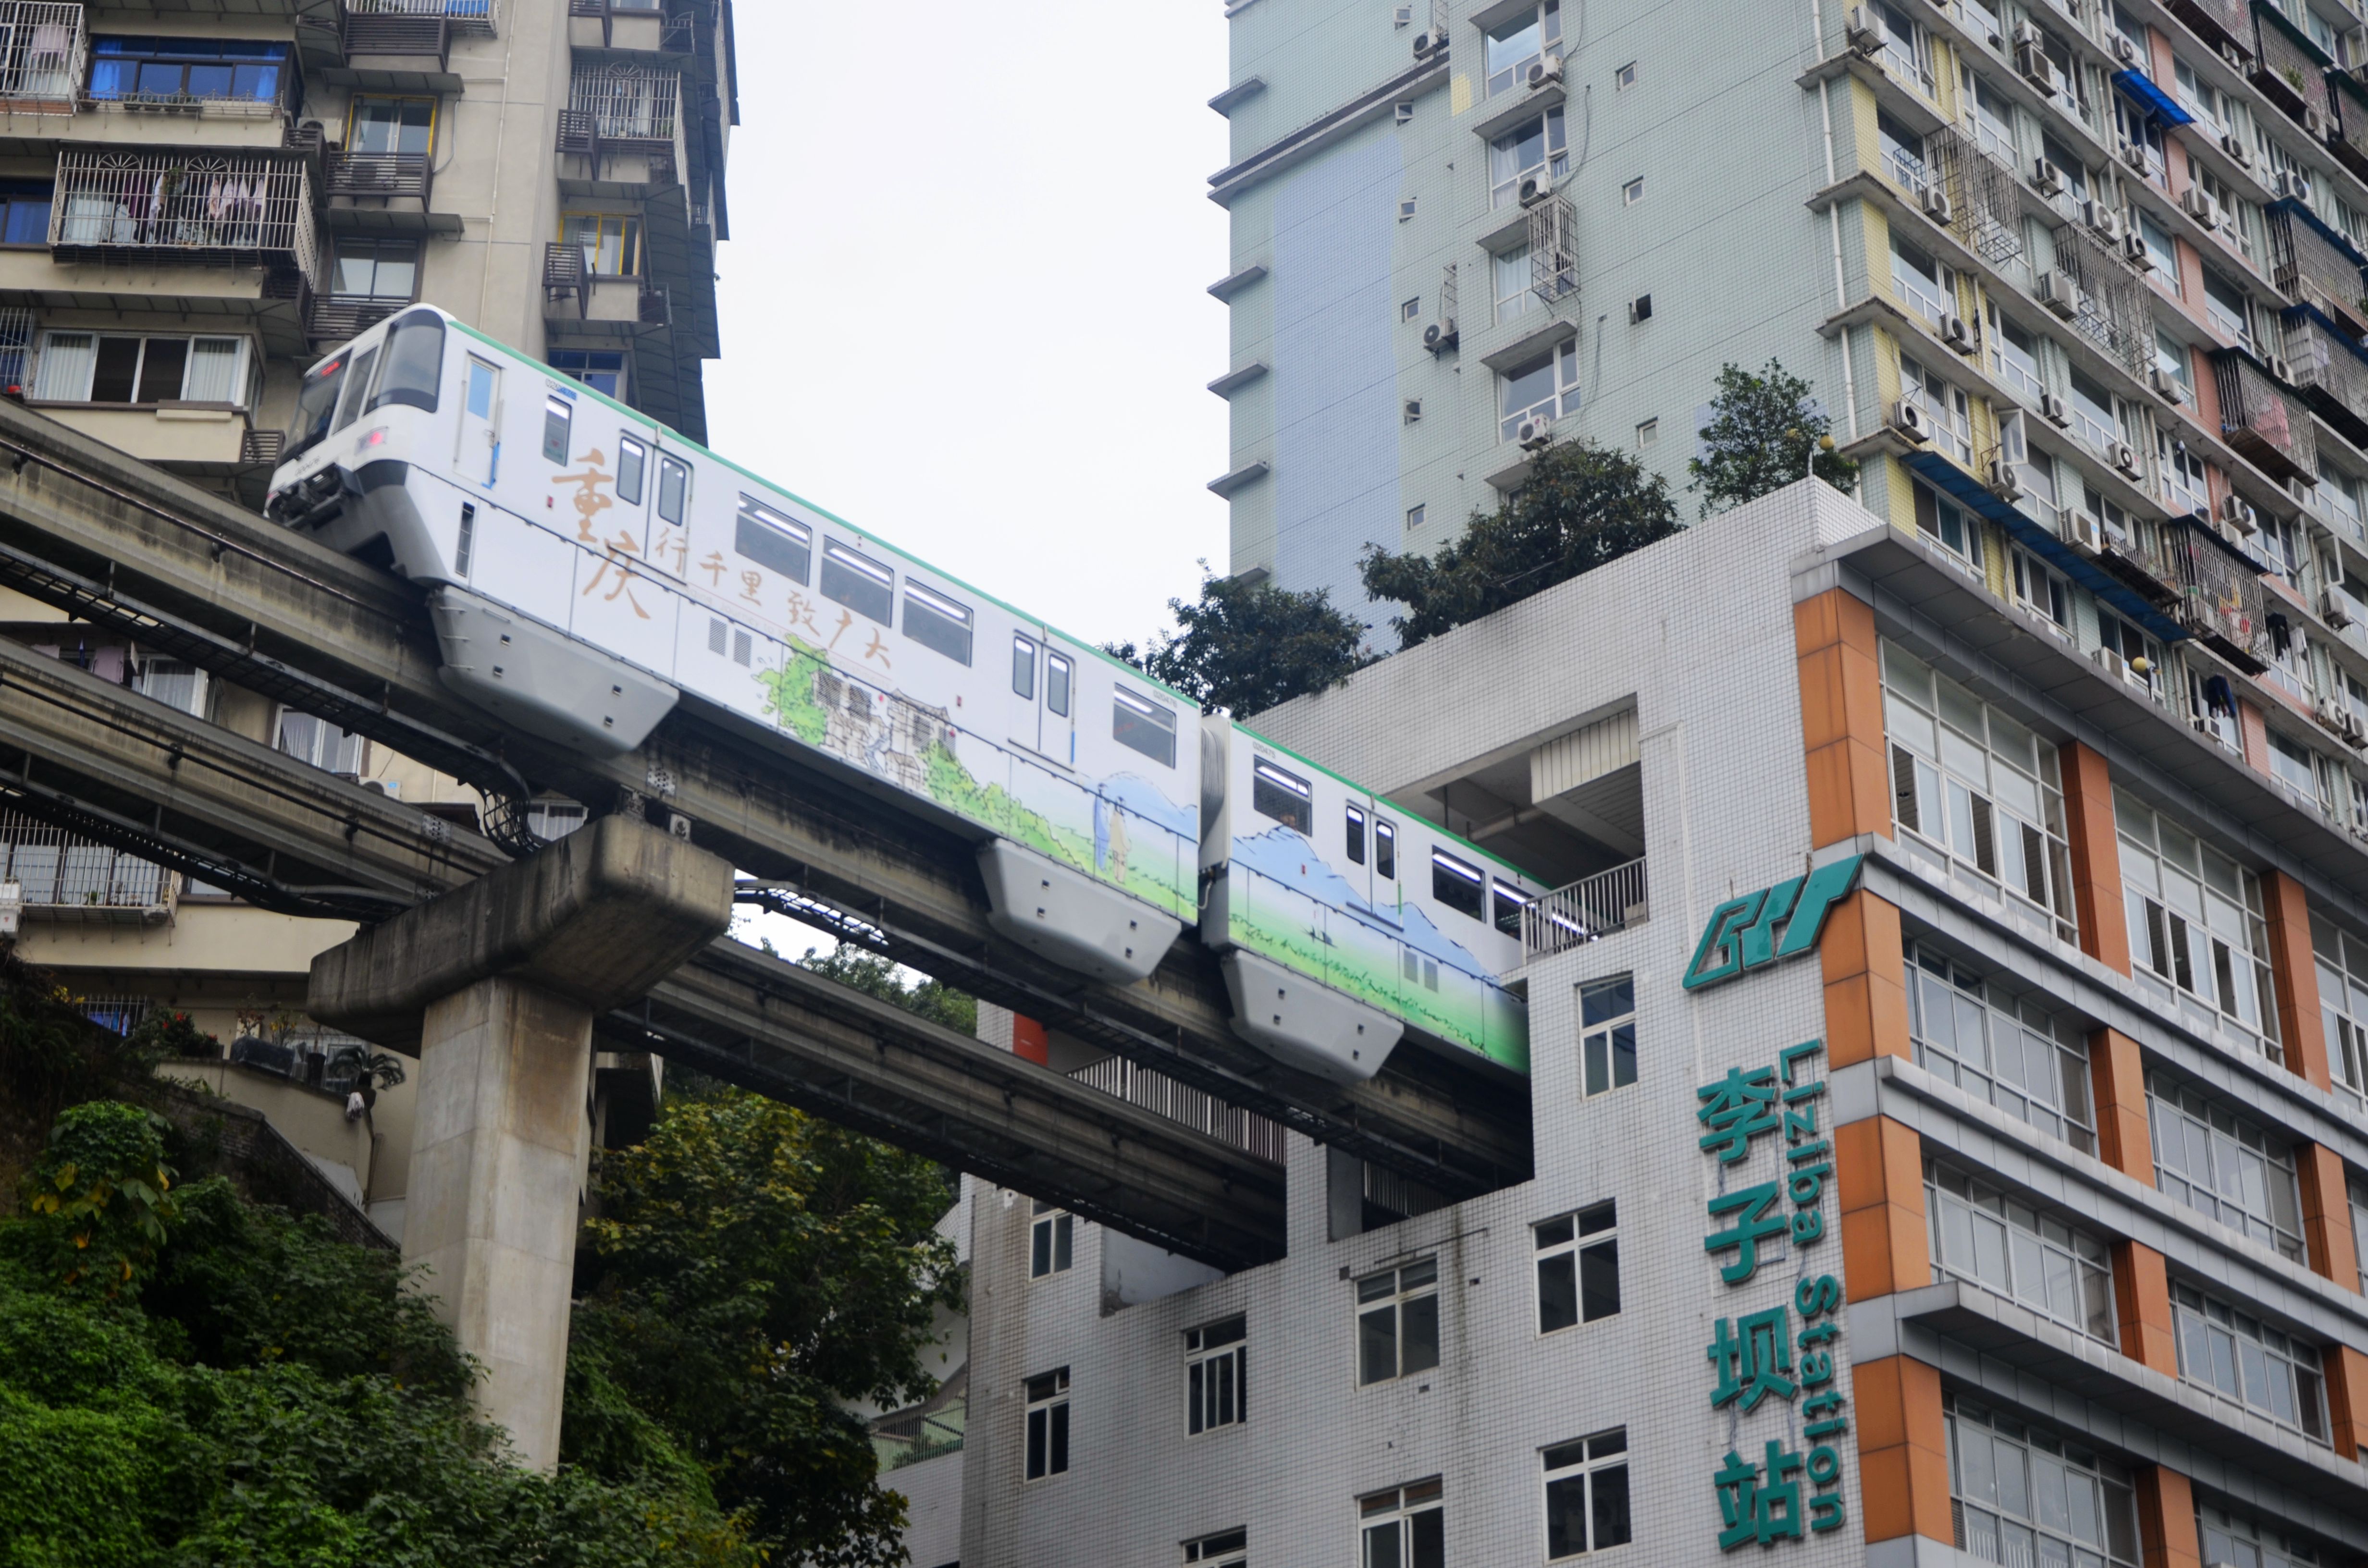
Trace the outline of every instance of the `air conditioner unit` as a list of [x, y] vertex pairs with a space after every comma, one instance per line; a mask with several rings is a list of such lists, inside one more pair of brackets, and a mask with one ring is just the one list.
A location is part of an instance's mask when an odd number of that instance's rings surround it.
[[2173, 404], [2183, 404], [2188, 399], [2188, 387], [2179, 377], [2161, 368], [2156, 368], [2149, 373], [2149, 385], [2155, 395]]
[[1848, 50], [1862, 57], [1870, 57], [1879, 51], [1883, 44], [1883, 35], [1880, 26], [1864, 7], [1853, 7], [1847, 13], [1845, 20], [1845, 38]]
[[2129, 677], [2128, 666], [2119, 652], [2110, 647], [2099, 646], [2091, 654], [2092, 659], [2100, 669], [2116, 681], [2126, 681]]
[[1458, 342], [1457, 324], [1452, 317], [1426, 326], [1422, 339], [1424, 347], [1434, 353], [1442, 352], [1456, 346]]
[[2135, 447], [2125, 442], [2112, 443], [2112, 454], [2114, 467], [2126, 477], [2137, 479], [2142, 477], [2143, 472], [2139, 460], [2139, 455]]
[[1920, 403], [1913, 400], [1903, 399], [1892, 404], [1886, 423], [1894, 430], [1912, 442], [1919, 445], [1929, 441], [1931, 434], [1930, 416]]
[[2123, 235], [2122, 244], [2123, 256], [2134, 267], [2142, 272], [2154, 270], [2155, 259], [2141, 233], [2134, 229]]
[[2143, 144], [2135, 142], [2125, 142], [2120, 146], [2120, 156], [2124, 165], [2142, 177], [2150, 177], [2153, 170], [2146, 148]]
[[1427, 58], [1446, 45], [1448, 36], [1442, 32], [1427, 30], [1417, 34], [1413, 41], [1413, 52], [1417, 59]]
[[2310, 183], [2306, 176], [2298, 171], [2281, 169], [2276, 172], [2272, 182], [2274, 192], [2278, 197], [2296, 200], [2307, 206], [2311, 199]]
[[1925, 214], [1934, 222], [1945, 228], [1952, 222], [1952, 206], [1945, 187], [1938, 183], [1925, 185], [1920, 194], [1920, 204]]
[[2044, 49], [2045, 34], [2037, 25], [2029, 21], [2020, 21], [2012, 28], [2012, 42], [2017, 49], [2026, 48]]
[[2219, 521], [2248, 536], [2257, 531], [2259, 527], [2258, 515], [2253, 506], [2237, 494], [2230, 494], [2223, 496], [2217, 509], [2217, 517]]
[[1518, 192], [1519, 204], [1524, 208], [1531, 207], [1552, 197], [1554, 188], [1552, 176], [1542, 170], [1520, 179]]
[[1535, 451], [1543, 448], [1553, 439], [1551, 420], [1541, 417], [1533, 417], [1521, 421], [1517, 426], [1516, 440], [1524, 449]]
[[2036, 294], [2042, 304], [2063, 319], [2070, 322], [2079, 314], [2082, 302], [2079, 290], [2068, 274], [2057, 269], [2050, 269], [2038, 274]]
[[2061, 513], [2064, 539], [2075, 551], [2086, 556], [2094, 557], [2102, 553], [2103, 543], [2098, 519], [2084, 511], [2068, 509]]
[[2125, 67], [2135, 69], [2143, 69], [2143, 59], [2135, 42], [2126, 35], [2116, 32], [2112, 36], [2111, 44], [2112, 52], [2117, 61]]
[[1992, 459], [1987, 467], [1987, 483], [1990, 490], [2001, 499], [2010, 503], [2019, 500], [2024, 493], [2015, 464], [2002, 457]]
[[2222, 223], [2221, 209], [2218, 200], [2199, 185], [2191, 185], [2182, 195], [2181, 206], [2186, 214], [2200, 226], [2209, 231], [2216, 231]]
[[2328, 135], [2327, 119], [2324, 113], [2314, 106], [2305, 105], [2303, 121], [2306, 133], [2314, 140], [2325, 141]]
[[2353, 619], [2345, 597], [2331, 588], [2320, 591], [2318, 607], [2321, 619], [2331, 628], [2340, 631], [2351, 625]]
[[2050, 97], [2057, 96], [2060, 90], [2060, 78], [2055, 64], [2038, 45], [2024, 45], [2017, 47], [2015, 62], [2017, 71], [2038, 91]]
[[2089, 227], [2109, 244], [2120, 244], [2125, 233], [2123, 218], [2120, 210], [2100, 200], [2091, 199], [2083, 204], [2083, 218]]
[[2066, 180], [2062, 170], [2048, 158], [2041, 157], [2034, 160], [2032, 172], [2032, 184], [2041, 194], [2050, 197], [2061, 195], [2066, 190]]
[[2280, 382], [2291, 385], [2295, 381], [2294, 366], [2286, 357], [2275, 355], [2265, 355], [2262, 359], [2269, 374]]
[[1964, 355], [1971, 355], [1976, 352], [1977, 345], [1972, 330], [1964, 319], [1952, 313], [1942, 318], [1941, 332], [1944, 342], [1952, 349]]
[[2053, 392], [2043, 392], [2040, 397], [2040, 409], [2044, 417], [2057, 427], [2068, 427], [2070, 420], [2066, 401], [2060, 395]]
[[2250, 169], [2253, 155], [2251, 146], [2239, 132], [2233, 131], [2222, 133], [2219, 144], [2225, 155], [2240, 167]]
[[1564, 62], [1560, 56], [1545, 56], [1531, 64], [1526, 75], [1526, 85], [1529, 89], [1535, 90], [1548, 85], [1561, 82], [1564, 78]]

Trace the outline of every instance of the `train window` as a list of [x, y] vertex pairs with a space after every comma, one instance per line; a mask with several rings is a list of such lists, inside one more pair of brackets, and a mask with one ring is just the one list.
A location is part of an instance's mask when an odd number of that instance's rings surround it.
[[568, 461], [573, 405], [572, 399], [552, 392], [546, 396], [545, 414], [541, 450], [545, 460], [557, 464]]
[[973, 613], [968, 607], [907, 578], [905, 588], [904, 635], [966, 666], [972, 664], [973, 639]]
[[1016, 696], [1032, 701], [1035, 695], [1035, 677], [1037, 645], [1033, 640], [1015, 633], [1012, 653], [1012, 690]]
[[808, 582], [811, 567], [811, 529], [743, 494], [735, 522], [735, 551], [743, 557], [804, 585]]
[[1048, 652], [1046, 657], [1046, 707], [1056, 716], [1066, 717], [1070, 714], [1072, 686], [1072, 662], [1069, 657]]
[[442, 318], [432, 310], [416, 310], [397, 319], [388, 335], [383, 368], [369, 405], [371, 410], [391, 405], [414, 407], [433, 415], [438, 409], [445, 332]]
[[287, 457], [292, 457], [315, 444], [327, 434], [344, 382], [348, 357], [340, 354], [319, 364], [307, 373], [300, 389], [297, 413], [289, 437]]
[[1364, 811], [1351, 803], [1346, 809], [1346, 846], [1349, 858], [1353, 864], [1363, 865], [1367, 860], [1366, 821]]
[[1521, 935], [1523, 912], [1531, 903], [1530, 897], [1498, 881], [1494, 885], [1493, 923], [1501, 933], [1517, 937]]
[[476, 509], [473, 505], [463, 503], [461, 508], [460, 520], [454, 562], [455, 574], [465, 581], [469, 577], [472, 562]]
[[360, 353], [357, 358], [350, 372], [333, 431], [342, 431], [359, 415], [371, 375], [381, 350], [374, 347]]
[[683, 524], [690, 480], [689, 466], [675, 459], [661, 454], [658, 460], [658, 477], [656, 509], [661, 520], [678, 527]]
[[1252, 806], [1257, 812], [1290, 826], [1304, 835], [1313, 835], [1314, 824], [1311, 784], [1306, 780], [1260, 759], [1253, 761]]
[[726, 622], [719, 619], [712, 619], [709, 635], [709, 650], [713, 654], [722, 655], [726, 652], [728, 631]]
[[468, 359], [465, 404], [468, 415], [477, 419], [493, 420], [498, 368], [472, 355]]
[[1376, 819], [1374, 826], [1375, 869], [1378, 875], [1385, 879], [1395, 880], [1395, 831], [1393, 824]]
[[1113, 740], [1172, 768], [1176, 764], [1176, 714], [1167, 705], [1154, 702], [1121, 687], [1114, 690]]
[[824, 596], [883, 624], [893, 624], [893, 593], [894, 579], [894, 571], [835, 540], [825, 540], [819, 587]]
[[753, 639], [751, 633], [744, 630], [734, 629], [732, 656], [734, 662], [744, 666], [751, 665], [753, 654]]
[[1431, 856], [1433, 900], [1474, 920], [1486, 919], [1486, 878], [1478, 869], [1434, 848]]
[[618, 500], [637, 506], [643, 502], [647, 457], [646, 444], [633, 437], [622, 437], [620, 441], [617, 483]]

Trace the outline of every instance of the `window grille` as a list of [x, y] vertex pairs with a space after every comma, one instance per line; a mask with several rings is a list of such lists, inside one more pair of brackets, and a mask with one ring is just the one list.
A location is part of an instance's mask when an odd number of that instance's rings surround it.
[[291, 266], [309, 281], [318, 277], [318, 248], [309, 176], [303, 164], [251, 156], [227, 156], [173, 152], [142, 153], [68, 148], [60, 156], [48, 239], [58, 260], [73, 261], [173, 257], [205, 263], [282, 264]]

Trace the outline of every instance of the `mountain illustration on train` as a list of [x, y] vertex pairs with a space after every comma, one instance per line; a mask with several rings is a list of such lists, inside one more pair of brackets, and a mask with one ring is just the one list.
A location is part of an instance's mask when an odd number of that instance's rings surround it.
[[425, 589], [448, 687], [522, 731], [593, 756], [630, 753], [679, 704], [738, 717], [757, 734], [862, 788], [916, 803], [973, 840], [996, 931], [1063, 968], [1122, 985], [1148, 977], [1189, 926], [1219, 956], [1240, 1034], [1285, 1064], [1347, 1082], [1371, 1077], [1403, 1038], [1526, 1072], [1526, 1012], [1500, 978], [1520, 966], [1520, 913], [1539, 890], [1476, 847], [1288, 752], [1083, 642], [929, 565], [436, 309], [419, 305], [371, 328], [308, 369], [266, 514], [338, 550], [385, 564]]

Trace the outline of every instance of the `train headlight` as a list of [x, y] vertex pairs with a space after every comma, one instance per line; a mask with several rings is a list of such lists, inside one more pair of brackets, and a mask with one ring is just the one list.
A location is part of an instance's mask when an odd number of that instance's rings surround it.
[[385, 445], [389, 436], [388, 426], [372, 427], [358, 439], [355, 449], [359, 452]]

